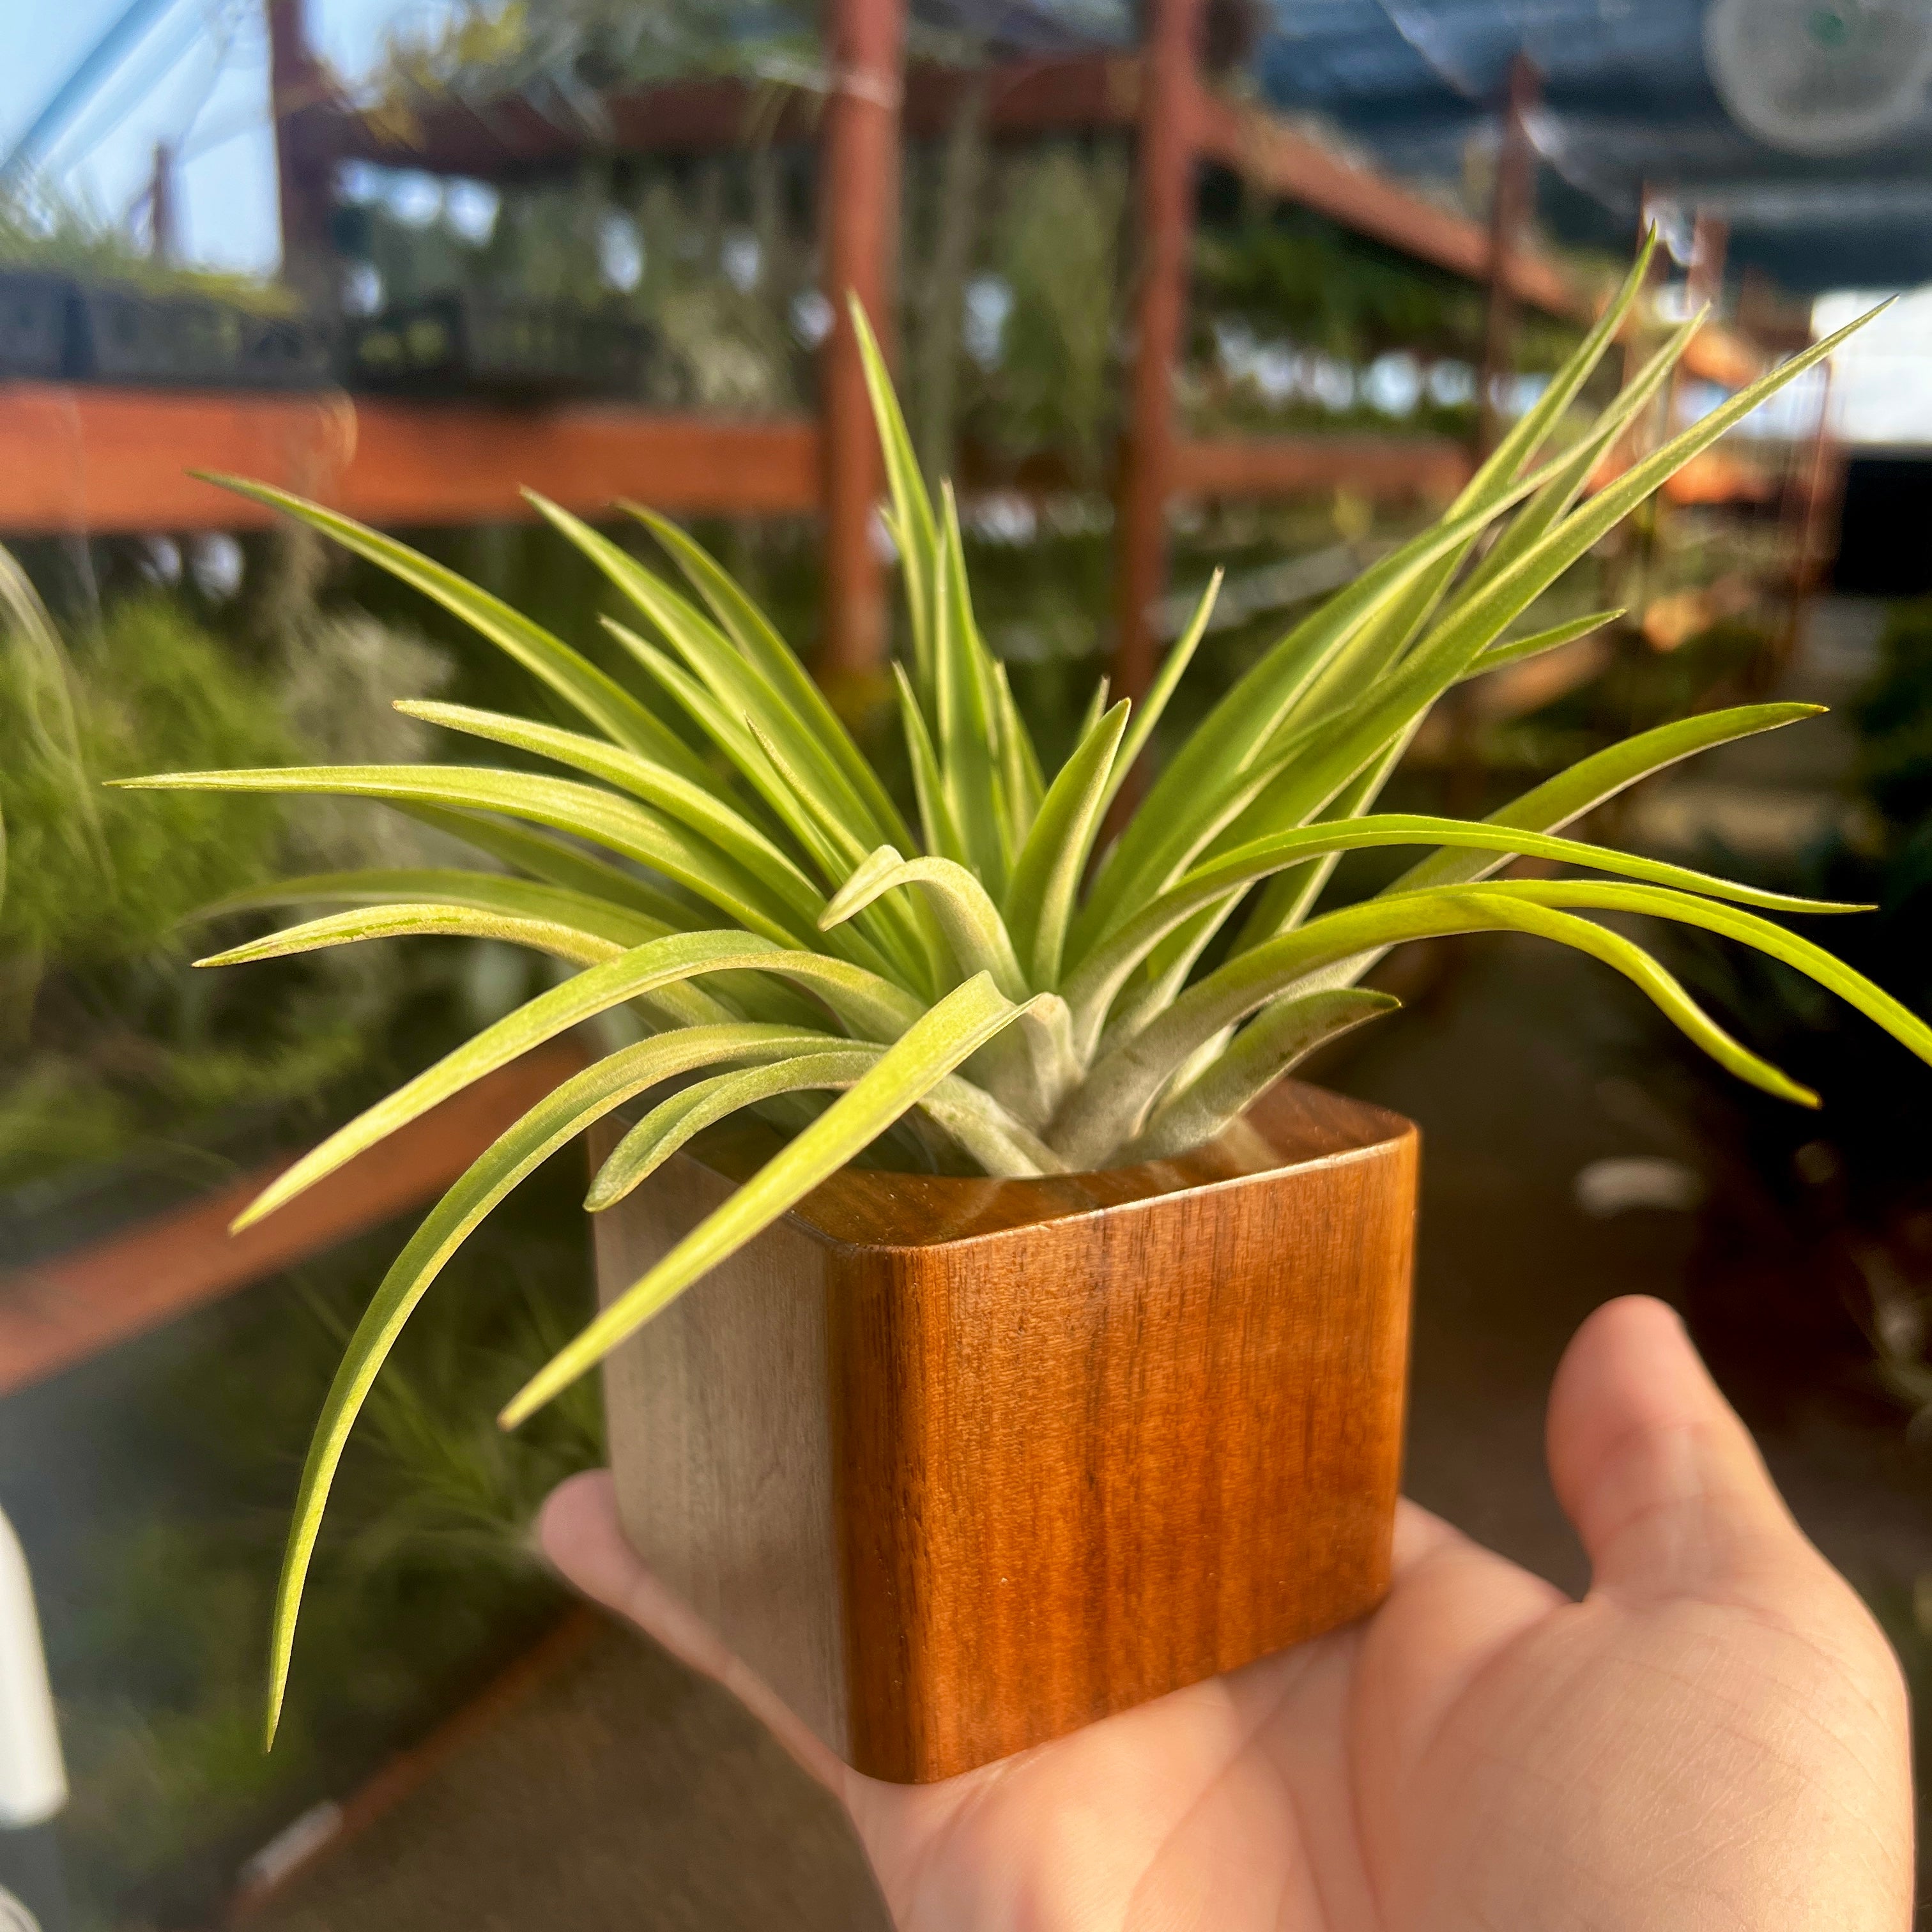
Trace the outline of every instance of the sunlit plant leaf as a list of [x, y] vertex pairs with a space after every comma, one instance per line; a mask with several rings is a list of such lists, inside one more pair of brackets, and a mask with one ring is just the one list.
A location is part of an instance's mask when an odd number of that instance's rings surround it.
[[[1689, 754], [1811, 716], [1804, 705], [1748, 706], [1670, 723], [1594, 754], [1478, 820], [1376, 810], [1378, 797], [1433, 704], [1461, 682], [1571, 644], [1619, 615], [1606, 610], [1516, 634], [1566, 572], [1682, 464], [1844, 338], [1816, 344], [1589, 494], [1671, 373], [1697, 323], [1676, 330], [1587, 424], [1575, 416], [1643, 287], [1647, 250], [1580, 349], [1438, 520], [1371, 567], [1267, 649], [1138, 790], [1164, 713], [1208, 631], [1216, 578], [1139, 706], [1108, 706], [1104, 679], [1060, 768], [1044, 772], [1011, 684], [976, 621], [960, 517], [950, 490], [930, 494], [866, 317], [854, 318], [879, 429], [907, 607], [908, 664], [892, 668], [916, 812], [902, 810], [783, 638], [714, 558], [674, 524], [632, 509], [675, 567], [674, 579], [551, 502], [535, 506], [628, 600], [627, 622], [607, 620], [622, 680], [442, 566], [334, 512], [260, 484], [232, 485], [322, 530], [460, 616], [574, 709], [583, 730], [439, 703], [405, 705], [411, 715], [568, 770], [370, 765], [159, 776], [146, 785], [358, 796], [384, 801], [464, 840], [507, 872], [436, 866], [311, 875], [208, 909], [236, 920], [282, 904], [321, 910], [284, 932], [243, 932], [208, 964], [424, 933], [477, 936], [536, 949], [574, 970], [346, 1124], [276, 1180], [237, 1224], [257, 1220], [514, 1057], [612, 1008], [628, 1007], [650, 1034], [568, 1082], [500, 1138], [437, 1205], [383, 1282], [331, 1391], [303, 1478], [274, 1621], [272, 1702], [280, 1707], [303, 1577], [346, 1435], [410, 1310], [458, 1244], [518, 1180], [592, 1121], [670, 1079], [706, 1076], [646, 1108], [593, 1183], [590, 1205], [607, 1211], [713, 1123], [748, 1106], [783, 1112], [777, 1152], [531, 1380], [503, 1413], [514, 1425], [868, 1148], [1019, 1178], [1180, 1155], [1231, 1126], [1270, 1083], [1320, 1044], [1396, 1004], [1357, 982], [1388, 946], [1448, 934], [1525, 933], [1572, 948], [1620, 974], [1738, 1077], [1800, 1104], [1815, 1097], [1722, 1029], [1644, 946], [1644, 920], [1696, 926], [1777, 959], [1854, 1005], [1920, 1058], [1932, 1060], [1932, 1028], [1815, 944], [1771, 920], [1853, 910], [1770, 892], [1565, 834], [1607, 798]], [[1324, 886], [1343, 853], [1414, 845], [1417, 862], [1372, 898], [1324, 910]], [[1524, 856], [1597, 876], [1496, 880]]]

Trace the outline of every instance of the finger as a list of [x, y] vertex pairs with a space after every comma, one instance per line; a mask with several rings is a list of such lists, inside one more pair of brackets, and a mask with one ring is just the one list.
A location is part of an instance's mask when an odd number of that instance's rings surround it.
[[1462, 1533], [1437, 1515], [1405, 1497], [1398, 1501], [1394, 1533], [1392, 1574], [1395, 1580], [1434, 1556], [1468, 1543]]
[[622, 1532], [610, 1472], [598, 1469], [569, 1478], [550, 1494], [538, 1516], [538, 1539], [543, 1552], [566, 1580], [586, 1595], [634, 1624], [687, 1666], [724, 1686], [759, 1719], [808, 1773], [842, 1797], [850, 1772], [762, 1679], [758, 1676], [688, 1604], [663, 1584], [638, 1558]]
[[1594, 1590], [1630, 1600], [1721, 1595], [1815, 1558], [1784, 1506], [1746, 1429], [1712, 1382], [1677, 1316], [1660, 1301], [1632, 1296], [1605, 1305], [1586, 1321], [1568, 1348], [1553, 1384], [1548, 1419], [1548, 1462], [1558, 1497], [1590, 1556]]

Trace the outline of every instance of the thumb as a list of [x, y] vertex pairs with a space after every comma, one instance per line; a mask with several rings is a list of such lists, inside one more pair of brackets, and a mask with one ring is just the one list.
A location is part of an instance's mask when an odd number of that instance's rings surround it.
[[1559, 1500], [1582, 1541], [1592, 1565], [1593, 1592], [1638, 1602], [1684, 1597], [1734, 1599], [1755, 1595], [1756, 1584], [1789, 1585], [1793, 1565], [1824, 1567], [1789, 1515], [1744, 1426], [1717, 1389], [1676, 1314], [1658, 1300], [1634, 1295], [1606, 1304], [1586, 1321], [1567, 1350], [1552, 1385], [1547, 1426], [1550, 1471]]
[[838, 1795], [848, 1796], [854, 1777], [770, 1688], [744, 1664], [698, 1613], [646, 1568], [632, 1550], [622, 1528], [610, 1472], [599, 1468], [570, 1478], [552, 1492], [540, 1511], [536, 1532], [538, 1546], [567, 1583], [637, 1626], [686, 1666], [718, 1683], [761, 1720], [806, 1771]]

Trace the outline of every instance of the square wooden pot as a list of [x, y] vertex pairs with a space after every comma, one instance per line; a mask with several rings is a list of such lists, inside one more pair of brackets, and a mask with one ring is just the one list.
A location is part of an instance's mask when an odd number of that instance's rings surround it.
[[[610, 1444], [624, 1526], [636, 1549], [834, 1750], [862, 1772], [902, 1782], [945, 1778], [1295, 1642], [1367, 1612], [1387, 1591], [1404, 1410], [1418, 1134], [1399, 1116], [1301, 1084], [1282, 1083], [1222, 1139], [1179, 1160], [1079, 1176], [1001, 1182], [846, 1169], [617, 1350], [605, 1371]], [[598, 1277], [607, 1299], [632, 1282], [770, 1150], [760, 1130], [730, 1129], [676, 1158], [596, 1224]]]

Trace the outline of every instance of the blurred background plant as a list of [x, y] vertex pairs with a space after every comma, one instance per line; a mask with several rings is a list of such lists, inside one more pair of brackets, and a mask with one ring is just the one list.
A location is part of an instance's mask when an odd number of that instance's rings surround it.
[[[7, 1506], [32, 1542], [76, 1795], [63, 1826], [84, 1926], [190, 1923], [286, 1819], [364, 1775], [558, 1615], [560, 1603], [526, 1543], [536, 1504], [561, 1475], [601, 1460], [601, 1420], [588, 1388], [534, 1436], [502, 1436], [474, 1401], [479, 1386], [513, 1389], [580, 1323], [587, 1270], [574, 1173], [562, 1172], [496, 1222], [370, 1408], [350, 1478], [350, 1505], [323, 1563], [329, 1694], [297, 1710], [289, 1750], [265, 1757], [259, 1736], [262, 1637], [290, 1485], [341, 1342], [387, 1259], [380, 1232], [12, 1400], [0, 1412]], [[272, 868], [318, 871], [434, 862], [440, 835], [399, 814], [312, 801], [293, 808], [138, 798], [100, 781], [163, 762], [435, 754], [425, 728], [392, 710], [392, 698], [443, 690], [456, 674], [449, 653], [323, 590], [313, 548], [280, 538], [255, 544], [242, 580], [212, 601], [142, 550], [89, 555], [101, 608], [56, 626], [26, 571], [0, 551], [0, 714], [10, 722], [0, 790], [11, 863], [0, 917], [0, 1230], [16, 1267], [205, 1186], [317, 1131], [422, 1054], [526, 995], [526, 971], [454, 946], [425, 958], [391, 948], [250, 976], [196, 974], [202, 907], [258, 885]]]
[[589, 1386], [532, 1435], [504, 1437], [478, 1406], [478, 1390], [508, 1394], [580, 1320], [586, 1270], [574, 1170], [553, 1175], [454, 1270], [371, 1406], [345, 1474], [346, 1510], [325, 1543], [316, 1582], [322, 1612], [305, 1642], [329, 1687], [298, 1694], [275, 1754], [263, 1754], [260, 1730], [263, 1636], [290, 1484], [342, 1340], [386, 1265], [383, 1230], [83, 1370], [61, 1388], [16, 1399], [1, 1427], [11, 1486], [44, 1484], [53, 1498], [88, 1504], [64, 1523], [40, 1521], [47, 1506], [22, 1513], [37, 1551], [37, 1574], [76, 1798], [62, 1825], [85, 1926], [194, 1924], [258, 1847], [310, 1807], [339, 1798], [387, 1754], [411, 1742], [558, 1617], [563, 1600], [528, 1544], [528, 1526], [542, 1497], [562, 1476], [602, 1460], [601, 1413]]
[[134, 285], [150, 293], [200, 295], [271, 316], [292, 314], [297, 304], [286, 288], [263, 278], [170, 262], [137, 244], [126, 229], [38, 182], [0, 183], [0, 269], [25, 268]]

